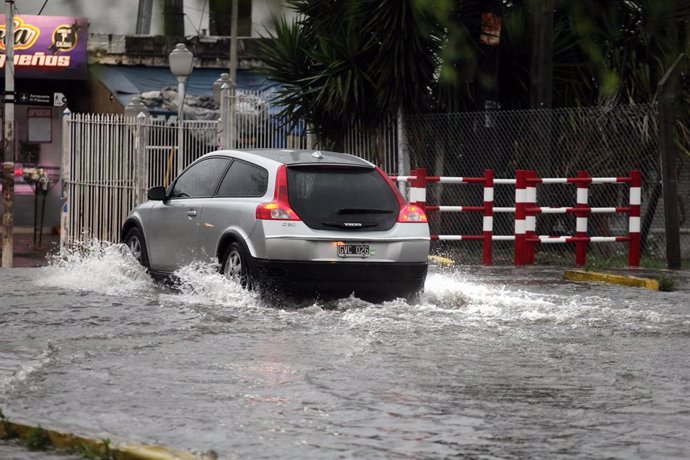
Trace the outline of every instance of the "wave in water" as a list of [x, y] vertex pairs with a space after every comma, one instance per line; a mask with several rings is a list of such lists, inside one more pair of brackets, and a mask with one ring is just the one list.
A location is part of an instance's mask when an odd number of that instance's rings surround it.
[[113, 296], [132, 296], [155, 292], [155, 284], [144, 268], [135, 260], [126, 246], [92, 239], [75, 244], [63, 255], [52, 257], [48, 266], [41, 268], [40, 277], [35, 281], [39, 286], [55, 287], [72, 290], [93, 292]]

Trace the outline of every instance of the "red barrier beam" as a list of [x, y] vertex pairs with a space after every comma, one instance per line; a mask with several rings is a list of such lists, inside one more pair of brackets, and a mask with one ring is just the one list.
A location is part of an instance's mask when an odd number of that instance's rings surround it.
[[409, 201], [414, 204], [421, 207], [426, 212], [426, 185], [427, 181], [426, 170], [425, 168], [417, 168], [411, 171], [415, 178], [410, 180], [411, 184], [410, 183]]
[[642, 183], [641, 172], [638, 170], [631, 171], [630, 192], [629, 204], [630, 208], [629, 223], [629, 234], [630, 238], [629, 245], [629, 252], [628, 263], [630, 267], [639, 267], [640, 261], [640, 220], [641, 198], [641, 191]]
[[[588, 188], [591, 181], [588, 175], [587, 171], [578, 171], [577, 176], [580, 181], [576, 182], [577, 189], [576, 202], [576, 237], [581, 239], [588, 236], [588, 225], [587, 212], [583, 210], [588, 208]], [[578, 241], [576, 244], [576, 266], [581, 267], [585, 265], [586, 261], [587, 247], [588, 241]]]
[[515, 202], [515, 222], [514, 227], [515, 239], [514, 262], [517, 267], [521, 267], [525, 265], [526, 247], [526, 211], [527, 207], [526, 203], [527, 195], [527, 171], [523, 170], [516, 170], [516, 177]]
[[483, 264], [489, 266], [492, 264], [492, 247], [493, 225], [494, 180], [494, 172], [490, 169], [485, 169], [484, 196], [484, 204], [483, 209], [484, 213], [483, 222], [483, 252], [482, 256]]
[[526, 207], [527, 205], [528, 209], [526, 209], [526, 243], [525, 248], [526, 252], [525, 259], [525, 264], [534, 264], [535, 260], [535, 243], [530, 241], [530, 237], [536, 236], [536, 213], [530, 212], [529, 208], [535, 208], [537, 205], [537, 183], [534, 179], [539, 179], [536, 171], [531, 170], [527, 172]]

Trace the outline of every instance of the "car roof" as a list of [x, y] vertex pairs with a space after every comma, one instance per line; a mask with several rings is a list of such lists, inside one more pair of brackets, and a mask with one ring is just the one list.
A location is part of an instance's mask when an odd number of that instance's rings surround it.
[[275, 161], [289, 166], [304, 165], [338, 165], [364, 167], [370, 168], [375, 166], [373, 164], [363, 159], [350, 154], [321, 150], [293, 149], [238, 149], [234, 150], [226, 150], [213, 153], [224, 153], [241, 158], [243, 153], [259, 156], [266, 159]]

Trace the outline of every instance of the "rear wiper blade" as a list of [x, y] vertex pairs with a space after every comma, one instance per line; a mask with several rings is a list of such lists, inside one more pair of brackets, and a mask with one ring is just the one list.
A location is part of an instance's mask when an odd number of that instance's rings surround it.
[[337, 214], [388, 214], [393, 213], [393, 211], [385, 209], [369, 208], [343, 208], [338, 210]]

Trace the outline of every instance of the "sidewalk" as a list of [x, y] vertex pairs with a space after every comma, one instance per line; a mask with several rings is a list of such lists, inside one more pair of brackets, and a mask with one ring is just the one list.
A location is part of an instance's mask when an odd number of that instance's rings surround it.
[[47, 255], [58, 252], [59, 240], [59, 236], [51, 233], [45, 233], [48, 229], [44, 229], [40, 246], [38, 244], [39, 235], [36, 235], [36, 244], [34, 244], [33, 228], [29, 227], [15, 227], [13, 235], [13, 267], [37, 267], [47, 265]]

